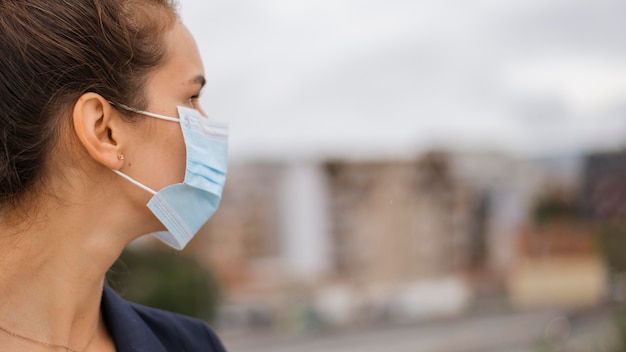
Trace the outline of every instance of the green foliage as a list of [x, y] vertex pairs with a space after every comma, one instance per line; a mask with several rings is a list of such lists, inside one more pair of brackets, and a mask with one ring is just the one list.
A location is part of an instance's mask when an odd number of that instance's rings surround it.
[[154, 250], [136, 250], [126, 249], [107, 275], [107, 281], [111, 287], [121, 294], [126, 299], [144, 305], [162, 309], [210, 321], [214, 316], [218, 299], [218, 289], [211, 273], [192, 260], [170, 252]]
[[[613, 281], [612, 286], [616, 289], [619, 294], [618, 296], [623, 296], [625, 287], [624, 286], [623, 280], [616, 280], [626, 274], [626, 224], [614, 223], [606, 223], [598, 226], [599, 242], [599, 246], [608, 265], [612, 273], [612, 277]], [[622, 303], [621, 307], [615, 312], [615, 325], [617, 329], [619, 344], [613, 351], [616, 352], [626, 352], [626, 308]], [[624, 302], [626, 297], [615, 297], [620, 301]]]
[[615, 313], [615, 322], [617, 329], [619, 341], [618, 339], [618, 345], [613, 352], [622, 352], [626, 351], [626, 308], [622, 307]]
[[541, 197], [537, 199], [532, 209], [532, 216], [535, 224], [540, 225], [546, 224], [555, 220], [574, 219], [578, 216], [579, 210], [576, 202], [565, 194], [561, 194], [558, 192], [553, 191], [551, 192], [547, 192]]
[[600, 247], [611, 270], [617, 273], [626, 273], [626, 225], [622, 224], [605, 224], [600, 226], [598, 231], [600, 243]]

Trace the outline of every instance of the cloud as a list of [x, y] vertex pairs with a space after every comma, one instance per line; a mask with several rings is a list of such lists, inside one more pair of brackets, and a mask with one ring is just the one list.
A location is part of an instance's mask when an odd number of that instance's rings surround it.
[[573, 56], [536, 58], [510, 65], [507, 72], [503, 73], [504, 85], [515, 95], [554, 97], [563, 103], [573, 114], [590, 116], [597, 115], [614, 108], [626, 101], [626, 57], [578, 56]]
[[[622, 143], [623, 121], [613, 113], [626, 103], [626, 71], [623, 42], [625, 3], [615, 0], [517, 0], [513, 1], [393, 0], [285, 0], [209, 2], [182, 0], [183, 18], [197, 38], [206, 66], [209, 83], [203, 97], [204, 106], [210, 113], [231, 119], [232, 125], [234, 157], [289, 157], [357, 154], [386, 155], [415, 153], [422, 148], [444, 144], [453, 147], [495, 147], [520, 153], [548, 153], [570, 149], [583, 149]], [[595, 119], [610, 121], [590, 128], [588, 121]]]

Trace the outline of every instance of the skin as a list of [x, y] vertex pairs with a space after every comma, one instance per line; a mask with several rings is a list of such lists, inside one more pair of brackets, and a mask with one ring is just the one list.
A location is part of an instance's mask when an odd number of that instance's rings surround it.
[[[146, 117], [140, 123], [129, 123], [100, 94], [88, 93], [79, 98], [70, 112], [72, 125], [64, 129], [58, 145], [47, 162], [47, 192], [40, 194], [29, 210], [29, 219], [19, 224], [0, 222], [0, 298], [0, 325], [24, 336], [81, 350], [87, 345], [95, 328], [97, 332], [87, 351], [116, 351], [112, 341], [101, 319], [100, 304], [105, 274], [128, 243], [144, 234], [165, 229], [146, 206], [152, 195], [114, 173], [110, 169], [119, 170], [154, 190], [183, 181], [185, 168], [185, 147], [179, 123]], [[177, 118], [177, 106], [181, 105], [200, 109], [197, 97], [202, 87], [204, 71], [200, 55], [192, 35], [181, 23], [176, 23], [165, 35], [168, 54], [165, 63], [150, 74], [146, 87], [147, 111]], [[55, 350], [0, 332], [0, 345], [5, 350], [34, 351]]]

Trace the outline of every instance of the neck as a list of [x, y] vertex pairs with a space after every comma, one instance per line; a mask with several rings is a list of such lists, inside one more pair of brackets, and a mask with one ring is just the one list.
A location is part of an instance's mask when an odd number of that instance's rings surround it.
[[[20, 227], [0, 223], [0, 250], [3, 254], [0, 259], [0, 326], [15, 334], [57, 345], [63, 345], [79, 350], [87, 346], [95, 330], [100, 325], [100, 303], [104, 276], [130, 239], [117, 236], [123, 228], [114, 226], [115, 211], [102, 212], [102, 204], [79, 202], [74, 206], [62, 205], [50, 203]], [[2, 341], [10, 341], [14, 336], [0, 333], [0, 345], [5, 345]]]

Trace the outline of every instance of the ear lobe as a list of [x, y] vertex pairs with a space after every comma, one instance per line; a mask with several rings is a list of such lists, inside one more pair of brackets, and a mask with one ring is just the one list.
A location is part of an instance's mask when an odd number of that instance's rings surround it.
[[123, 163], [119, 158], [121, 148], [116, 138], [119, 132], [115, 129], [119, 128], [118, 119], [108, 101], [98, 94], [94, 93], [85, 93], [75, 103], [72, 115], [74, 129], [77, 136], [83, 146], [91, 157], [108, 168], [117, 170], [122, 167]]

